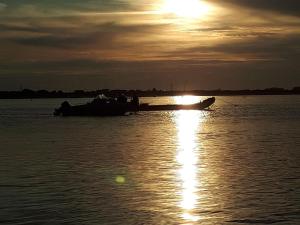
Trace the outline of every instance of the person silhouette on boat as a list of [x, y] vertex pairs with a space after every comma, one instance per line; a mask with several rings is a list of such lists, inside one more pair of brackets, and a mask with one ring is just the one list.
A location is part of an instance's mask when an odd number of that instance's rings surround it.
[[127, 97], [123, 94], [119, 95], [117, 98], [117, 102], [120, 103], [127, 103]]
[[134, 95], [132, 99], [132, 103], [136, 106], [140, 105], [139, 104], [139, 100], [138, 96]]
[[94, 104], [106, 104], [108, 99], [105, 95], [101, 94], [103, 95], [99, 95], [95, 98], [94, 99], [92, 102]]

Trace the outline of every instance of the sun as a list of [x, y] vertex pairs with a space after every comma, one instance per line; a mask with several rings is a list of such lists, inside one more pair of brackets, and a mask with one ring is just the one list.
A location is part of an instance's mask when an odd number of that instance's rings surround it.
[[164, 2], [162, 6], [162, 10], [164, 13], [168, 13], [173, 14], [179, 17], [190, 18], [197, 18], [205, 16], [209, 11], [210, 9], [209, 5], [203, 1], [199, 0], [164, 0]]

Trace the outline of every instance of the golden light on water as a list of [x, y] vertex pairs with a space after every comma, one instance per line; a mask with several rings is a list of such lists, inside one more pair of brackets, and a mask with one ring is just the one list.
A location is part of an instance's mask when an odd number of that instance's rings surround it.
[[210, 5], [205, 2], [201, 0], [164, 0], [162, 4], [161, 9], [162, 13], [173, 14], [179, 17], [188, 18], [201, 18], [206, 16], [209, 12], [211, 8]]
[[[198, 221], [200, 218], [192, 213], [196, 207], [199, 197], [197, 194], [197, 188], [198, 184], [197, 175], [198, 155], [199, 147], [197, 140], [197, 134], [199, 130], [199, 126], [201, 123], [203, 118], [200, 111], [178, 111], [176, 114], [176, 120], [178, 140], [178, 151], [176, 159], [180, 166], [178, 173], [181, 183], [181, 201], [179, 205], [183, 209], [182, 215], [182, 219], [192, 222]], [[190, 96], [185, 96], [181, 97], [175, 97], [176, 103], [187, 104], [193, 103], [199, 101], [198, 97]]]

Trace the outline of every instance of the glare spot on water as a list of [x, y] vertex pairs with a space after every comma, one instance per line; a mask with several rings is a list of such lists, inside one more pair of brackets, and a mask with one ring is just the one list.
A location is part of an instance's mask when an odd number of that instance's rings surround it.
[[189, 213], [184, 213], [182, 216], [183, 219], [194, 222], [198, 221], [200, 218], [199, 216], [195, 216]]

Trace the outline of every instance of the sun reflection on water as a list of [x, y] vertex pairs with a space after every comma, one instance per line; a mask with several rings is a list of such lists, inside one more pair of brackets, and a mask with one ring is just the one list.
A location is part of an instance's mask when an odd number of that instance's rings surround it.
[[[177, 111], [176, 114], [176, 120], [178, 140], [178, 151], [176, 159], [180, 166], [178, 173], [181, 183], [181, 199], [180, 206], [183, 211], [182, 214], [182, 218], [187, 221], [192, 222], [198, 221], [200, 218], [192, 213], [196, 207], [198, 200], [197, 189], [198, 185], [197, 174], [198, 156], [199, 146], [197, 142], [197, 134], [199, 131], [199, 126], [203, 119], [201, 112], [197, 111]], [[187, 104], [194, 103], [197, 98], [193, 96], [186, 96], [182, 97], [176, 97], [175, 100], [177, 104]]]

